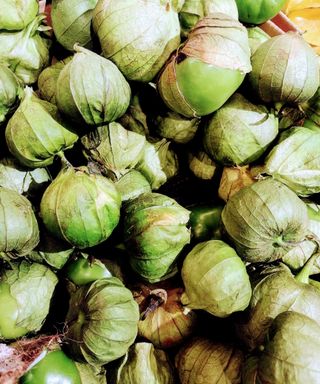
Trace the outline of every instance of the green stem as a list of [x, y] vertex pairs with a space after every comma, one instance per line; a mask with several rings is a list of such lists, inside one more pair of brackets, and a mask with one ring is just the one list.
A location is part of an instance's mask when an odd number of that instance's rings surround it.
[[309, 276], [311, 273], [311, 272], [315, 259], [319, 257], [320, 255], [320, 254], [318, 251], [311, 256], [300, 271], [295, 277], [296, 280], [302, 283], [304, 283], [308, 284], [309, 282]]
[[57, 154], [57, 155], [60, 159], [61, 160], [62, 168], [71, 168], [73, 167], [71, 163], [69, 162], [65, 156], [64, 152], [63, 151], [59, 151]]

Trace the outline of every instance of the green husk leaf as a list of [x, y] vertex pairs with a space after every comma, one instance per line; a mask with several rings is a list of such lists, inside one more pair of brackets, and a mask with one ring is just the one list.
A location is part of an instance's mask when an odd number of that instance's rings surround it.
[[182, 304], [191, 309], [203, 309], [215, 316], [223, 318], [228, 316], [234, 312], [244, 310], [249, 304], [251, 296], [251, 287], [249, 279], [244, 263], [237, 254], [234, 249], [221, 240], [209, 240], [195, 245], [186, 257], [183, 263], [181, 274], [185, 287], [185, 291], [181, 298]]
[[17, 315], [15, 319], [16, 326], [25, 328], [26, 332], [34, 332], [40, 329], [49, 311], [50, 302], [53, 292], [58, 281], [57, 277], [49, 268], [37, 263], [30, 263], [23, 261], [20, 263], [11, 263], [11, 269], [4, 270], [1, 275], [1, 285], [5, 285], [9, 288], [10, 294], [16, 302], [17, 308]]
[[3, 11], [0, 15], [0, 30], [21, 30], [25, 28], [36, 16], [39, 10], [39, 4], [37, 0], [24, 0], [23, 2], [8, 0], [0, 0], [0, 7]]
[[114, 360], [124, 355], [137, 336], [137, 328], [139, 317], [139, 310], [137, 305], [132, 296], [131, 291], [124, 286], [119, 279], [112, 277], [110, 278], [100, 279], [88, 285], [80, 287], [71, 297], [69, 305], [69, 310], [66, 317], [68, 328], [66, 335], [68, 342], [68, 349], [71, 355], [78, 360], [87, 362], [96, 366], [101, 366]]
[[87, 48], [92, 48], [92, 40], [91, 25], [93, 10], [96, 5], [98, 0], [53, 0], [52, 3], [51, 15], [53, 30], [58, 42], [65, 48], [71, 52], [76, 43]]
[[[93, 27], [99, 38], [102, 49], [103, 55], [115, 63], [128, 80], [133, 80], [147, 82], [152, 80], [166, 61], [173, 50], [177, 48], [180, 42], [180, 29], [178, 15], [172, 5], [171, 0], [153, 0], [149, 1], [137, 0], [122, 0], [121, 3], [116, 0], [99, 0], [94, 10], [93, 17]], [[139, 19], [139, 23], [135, 22]]]
[[43, 68], [49, 64], [49, 57], [48, 42], [40, 36], [38, 29], [42, 21], [46, 17], [43, 15], [38, 15], [26, 28], [18, 32], [2, 31], [0, 35], [0, 52], [1, 62], [5, 62], [16, 75], [20, 79], [26, 84], [31, 84], [36, 82], [39, 75]]
[[151, 187], [149, 183], [145, 177], [138, 171], [134, 169], [131, 169], [122, 176], [120, 178], [116, 183], [117, 189], [121, 195], [122, 202], [124, 202], [135, 198], [144, 193], [151, 192]]
[[25, 90], [25, 95], [23, 100], [18, 108], [7, 124], [5, 133], [6, 141], [9, 150], [19, 161], [23, 165], [34, 168], [39, 167], [44, 167], [53, 163], [54, 158], [59, 152], [72, 147], [79, 137], [67, 128], [62, 125], [61, 120], [56, 106], [46, 101], [39, 99], [28, 86]]
[[93, 52], [82, 47], [76, 46], [76, 52], [70, 62], [63, 68], [58, 77], [57, 84], [56, 101], [60, 110], [75, 121], [84, 122], [90, 125], [97, 125], [103, 123], [112, 122], [124, 114], [129, 104], [131, 91], [128, 83], [118, 68], [111, 61], [104, 58]]
[[264, 171], [275, 179], [280, 181], [285, 184], [299, 195], [304, 196], [320, 192], [320, 155], [318, 150], [320, 143], [320, 132], [314, 131], [304, 127], [296, 127], [286, 132], [286, 137], [277, 145], [273, 147], [265, 162], [265, 167]]

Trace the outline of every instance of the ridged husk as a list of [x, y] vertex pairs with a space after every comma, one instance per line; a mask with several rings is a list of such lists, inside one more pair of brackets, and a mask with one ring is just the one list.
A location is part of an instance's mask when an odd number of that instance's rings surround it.
[[120, 215], [121, 197], [114, 184], [111, 180], [101, 175], [92, 173], [85, 167], [75, 168], [74, 167], [63, 168], [43, 194], [40, 205], [40, 210], [42, 219], [46, 227], [51, 234], [79, 248], [91, 247], [100, 243], [107, 239], [111, 234], [119, 221]]
[[213, 341], [204, 338], [195, 337], [181, 348], [175, 358], [175, 363], [179, 376], [181, 384], [207, 384], [220, 383], [241, 384], [241, 367], [244, 360], [244, 354], [238, 347], [225, 343]]
[[252, 64], [252, 71], [248, 76], [252, 89], [260, 98], [263, 102], [285, 102], [298, 103], [305, 102], [313, 96], [319, 86], [319, 61], [317, 55], [300, 34], [292, 32], [288, 32], [271, 38], [267, 41], [260, 45], [253, 55], [251, 60]]
[[20, 101], [23, 92], [21, 83], [15, 75], [7, 66], [0, 64], [0, 126], [6, 119], [8, 114], [14, 110], [18, 105]]
[[80, 2], [77, 0], [52, 0], [51, 17], [53, 30], [58, 42], [65, 48], [72, 51], [74, 44], [78, 43], [78, 44], [87, 48], [91, 48], [92, 44], [91, 25], [93, 10], [96, 5], [98, 0], [83, 0]]
[[68, 326], [65, 336], [68, 341], [68, 349], [71, 355], [76, 359], [81, 361], [85, 361], [93, 365], [100, 366], [110, 362], [124, 355], [136, 338], [139, 315], [139, 311], [138, 306], [134, 300], [130, 290], [123, 285], [120, 280], [114, 277], [97, 280], [91, 284], [80, 287], [71, 297], [69, 304], [69, 309], [66, 318]]
[[22, 256], [26, 255], [34, 249], [40, 241], [38, 223], [31, 204], [28, 199], [17, 192], [8, 188], [0, 187], [0, 199], [1, 205], [0, 224], [0, 252], [3, 252], [12, 257]]
[[111, 367], [111, 383], [114, 384], [132, 383], [147, 384], [174, 384], [174, 372], [169, 357], [166, 352], [160, 349], [156, 349], [151, 343], [143, 342], [139, 342], [132, 345], [125, 356], [120, 362], [117, 367], [113, 369]]
[[320, 192], [320, 155], [319, 151], [320, 141], [320, 130], [316, 131], [303, 127], [297, 127], [285, 132], [286, 137], [281, 142], [273, 147], [265, 162], [264, 172], [271, 176], [275, 179], [285, 184], [300, 196], [306, 196]]
[[117, 0], [99, 0], [94, 10], [93, 19], [93, 27], [99, 38], [102, 49], [103, 55], [115, 63], [127, 79], [147, 82], [152, 80], [166, 61], [173, 50], [177, 48], [180, 42], [180, 28], [178, 16], [172, 5], [171, 0], [123, 0], [120, 2]]
[[222, 212], [222, 224], [227, 235], [239, 254], [245, 261], [252, 262], [268, 262], [279, 259], [282, 257], [300, 241], [304, 240], [307, 234], [309, 222], [306, 205], [295, 193], [282, 183], [271, 178], [266, 178], [242, 189], [229, 199]]
[[25, 96], [18, 108], [10, 119], [6, 127], [5, 133], [6, 143], [11, 154], [17, 158], [21, 164], [32, 168], [43, 167], [53, 163], [55, 156], [62, 151], [72, 147], [78, 139], [77, 135], [64, 126], [56, 106], [37, 97], [28, 86], [25, 90]]
[[70, 62], [63, 68], [58, 77], [57, 84], [56, 100], [58, 106], [61, 111], [72, 119], [78, 122], [93, 125], [110, 122], [115, 120], [124, 114], [129, 104], [131, 91], [130, 87], [126, 80], [118, 68], [110, 61], [91, 51], [79, 46], [75, 47], [76, 52]]

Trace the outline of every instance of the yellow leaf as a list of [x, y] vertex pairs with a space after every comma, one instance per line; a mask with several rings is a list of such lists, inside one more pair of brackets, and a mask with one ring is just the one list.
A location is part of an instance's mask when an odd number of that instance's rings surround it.
[[287, 14], [293, 11], [309, 8], [320, 8], [320, 1], [318, 0], [288, 0], [283, 9], [283, 13], [284, 12]]
[[309, 8], [309, 9], [298, 10], [289, 13], [288, 16], [291, 21], [303, 32], [303, 36], [307, 42], [311, 44], [316, 46], [320, 46], [320, 8], [314, 9]]

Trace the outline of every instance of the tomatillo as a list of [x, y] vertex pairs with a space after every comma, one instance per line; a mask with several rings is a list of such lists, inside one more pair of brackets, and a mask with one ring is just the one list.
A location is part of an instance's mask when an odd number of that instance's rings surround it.
[[260, 24], [274, 17], [282, 8], [286, 2], [286, 0], [236, 0], [237, 5], [239, 14], [239, 20], [244, 23], [255, 24]]
[[63, 384], [82, 384], [81, 378], [76, 366], [73, 360], [68, 357], [63, 351], [59, 350], [55, 350], [47, 353], [44, 357], [20, 378], [19, 383], [22, 384], [52, 384], [56, 383]]

